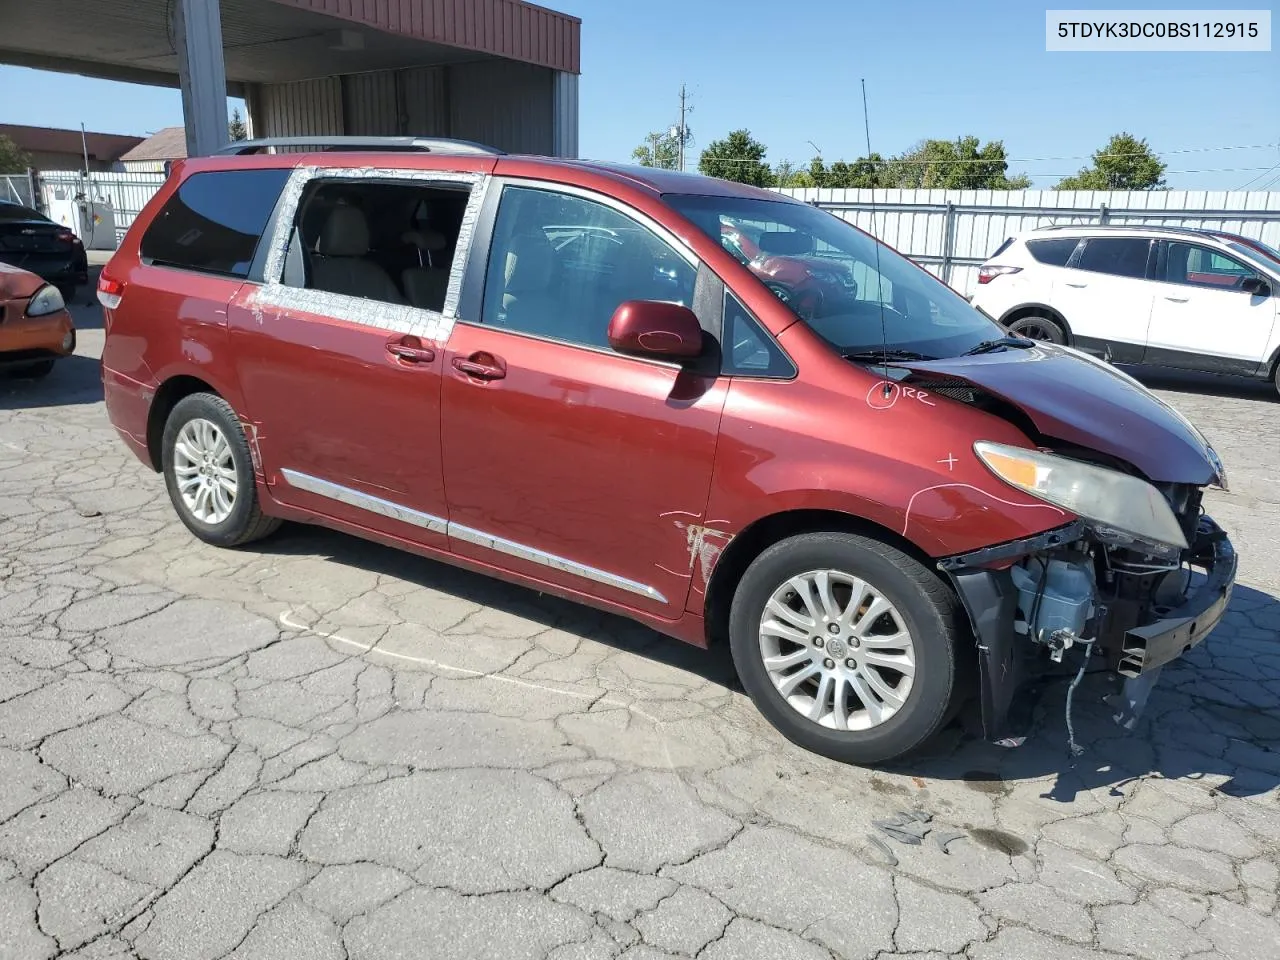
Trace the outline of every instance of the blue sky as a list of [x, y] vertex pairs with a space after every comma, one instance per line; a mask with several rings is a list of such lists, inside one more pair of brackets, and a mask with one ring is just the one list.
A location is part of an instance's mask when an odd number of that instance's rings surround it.
[[[697, 150], [734, 128], [745, 126], [768, 147], [768, 159], [807, 163], [817, 143], [828, 161], [864, 153], [859, 77], [867, 79], [873, 149], [883, 154], [896, 153], [925, 137], [949, 138], [966, 134], [1004, 141], [1015, 172], [1027, 172], [1043, 187], [1087, 164], [1087, 155], [1121, 129], [1146, 138], [1168, 163], [1170, 187], [1220, 190], [1280, 183], [1280, 48], [1268, 53], [1049, 53], [1044, 50], [1045, 6], [1020, 0], [900, 0], [872, 2], [865, 0], [548, 0], [548, 5], [583, 18], [580, 146], [583, 156], [624, 160], [649, 131], [666, 128], [677, 119], [680, 82], [687, 83], [694, 108], [689, 120]], [[178, 92], [0, 66], [0, 122], [15, 122], [141, 134], [182, 121]], [[1116, 8], [1164, 8], [1165, 4], [1127, 0]]]

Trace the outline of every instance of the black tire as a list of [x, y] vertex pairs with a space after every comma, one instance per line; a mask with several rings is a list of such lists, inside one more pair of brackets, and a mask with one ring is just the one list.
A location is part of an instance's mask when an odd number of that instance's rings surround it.
[[1027, 315], [1019, 318], [1008, 324], [1008, 330], [1026, 338], [1044, 341], [1062, 345], [1067, 344], [1067, 336], [1064, 326], [1058, 321], [1045, 315]]
[[[731, 607], [729, 628], [732, 654], [740, 680], [762, 714], [789, 740], [822, 756], [853, 764], [871, 764], [906, 755], [926, 742], [951, 717], [960, 701], [958, 649], [961, 639], [959, 608], [954, 594], [928, 569], [902, 552], [878, 540], [846, 533], [815, 533], [792, 537], [767, 548], [748, 568], [736, 590]], [[779, 693], [764, 665], [759, 632], [763, 613], [771, 595], [793, 576], [822, 569], [838, 570], [862, 579], [893, 604], [913, 641], [916, 663], [914, 680], [903, 704], [889, 719], [862, 731], [836, 730], [805, 718]]]
[[[282, 520], [262, 514], [258, 499], [250, 451], [238, 418], [230, 405], [218, 395], [207, 393], [196, 393], [183, 398], [174, 406], [166, 422], [162, 437], [162, 468], [171, 501], [180, 519], [193, 534], [204, 542], [223, 547], [236, 547], [266, 537], [278, 529]], [[181, 494], [175, 469], [175, 445], [184, 425], [201, 418], [216, 426], [227, 440], [235, 473], [236, 492], [230, 513], [221, 522], [211, 523], [196, 516]]]
[[16, 378], [34, 380], [42, 379], [48, 376], [53, 370], [55, 363], [55, 359], [49, 359], [22, 365], [11, 369], [11, 375]]

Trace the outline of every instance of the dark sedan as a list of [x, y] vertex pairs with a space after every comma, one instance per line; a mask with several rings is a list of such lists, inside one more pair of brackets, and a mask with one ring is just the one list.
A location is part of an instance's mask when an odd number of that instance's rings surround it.
[[76, 287], [87, 283], [88, 275], [86, 251], [80, 238], [68, 228], [56, 223], [34, 209], [16, 203], [0, 202], [0, 261], [31, 272], [57, 287], [67, 302], [72, 300]]

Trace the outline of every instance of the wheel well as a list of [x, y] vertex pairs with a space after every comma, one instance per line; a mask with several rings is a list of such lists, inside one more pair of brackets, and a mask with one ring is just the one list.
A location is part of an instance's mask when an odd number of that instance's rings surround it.
[[152, 402], [148, 416], [147, 435], [147, 447], [152, 468], [158, 472], [162, 466], [161, 442], [166, 422], [172, 410], [183, 398], [196, 393], [208, 393], [219, 396], [216, 390], [208, 384], [198, 378], [184, 375], [171, 378], [161, 385]]
[[1062, 315], [1052, 308], [1041, 304], [1032, 304], [1017, 307], [1011, 310], [1002, 317], [1001, 324], [1006, 326], [1018, 320], [1028, 316], [1044, 316], [1061, 325], [1067, 336], [1067, 343], [1070, 344], [1073, 336], [1070, 326]]
[[914, 544], [887, 528], [858, 516], [827, 510], [794, 510], [768, 516], [753, 523], [732, 539], [715, 566], [707, 591], [704, 612], [708, 645], [726, 641], [730, 606], [737, 584], [750, 565], [764, 550], [783, 539], [804, 533], [823, 532], [841, 532], [857, 534], [879, 540], [918, 560], [929, 569], [933, 569], [934, 561]]

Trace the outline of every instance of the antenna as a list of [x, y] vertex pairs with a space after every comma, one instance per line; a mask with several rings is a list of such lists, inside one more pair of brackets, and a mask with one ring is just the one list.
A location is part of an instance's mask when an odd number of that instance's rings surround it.
[[[875, 181], [874, 174], [875, 168], [872, 156], [865, 78], [860, 79], [864, 112], [864, 127], [866, 138], [868, 163], [873, 172], [871, 192], [871, 203], [872, 237], [874, 244], [877, 281], [877, 299], [879, 310], [882, 339], [882, 364], [887, 367], [888, 360], [887, 336], [883, 296], [880, 251], [881, 242], [875, 232]], [[890, 382], [884, 380], [883, 396], [888, 399], [892, 392]]]

